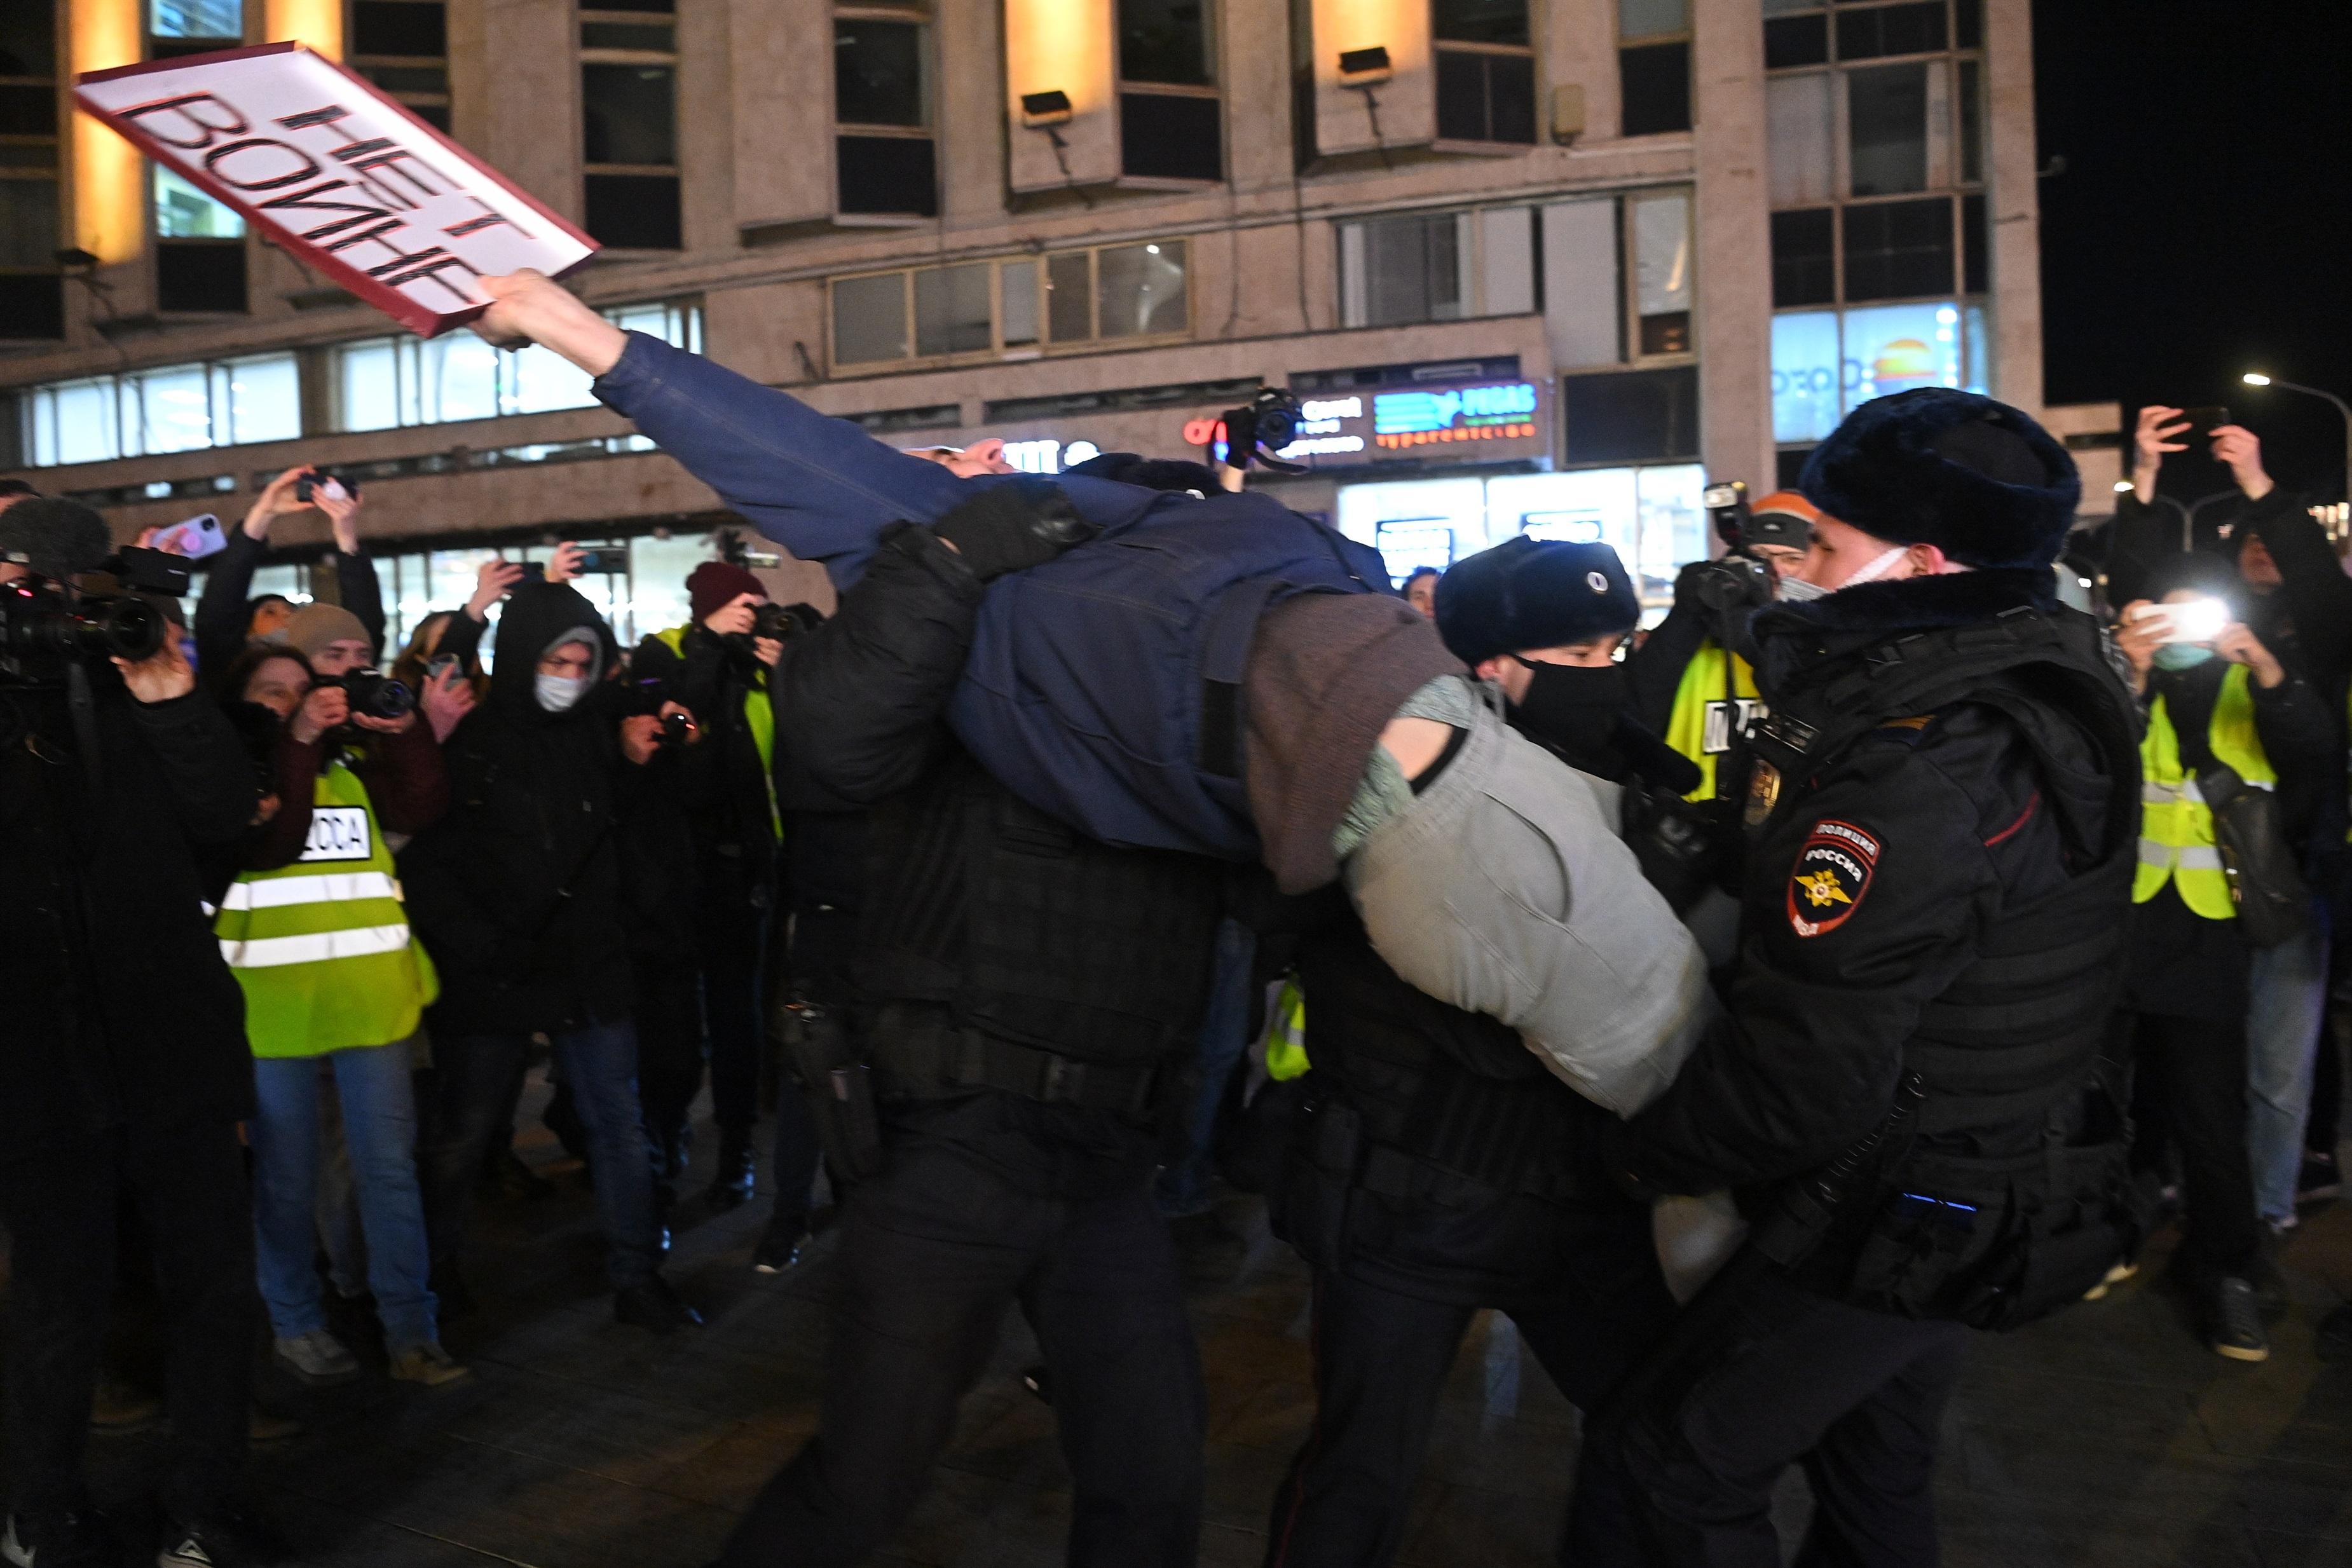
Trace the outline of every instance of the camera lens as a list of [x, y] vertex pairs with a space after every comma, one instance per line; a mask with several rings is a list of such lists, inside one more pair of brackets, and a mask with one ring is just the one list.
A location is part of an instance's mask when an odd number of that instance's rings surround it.
[[353, 713], [385, 720], [398, 720], [415, 709], [415, 695], [404, 684], [373, 670], [352, 670], [341, 680]]

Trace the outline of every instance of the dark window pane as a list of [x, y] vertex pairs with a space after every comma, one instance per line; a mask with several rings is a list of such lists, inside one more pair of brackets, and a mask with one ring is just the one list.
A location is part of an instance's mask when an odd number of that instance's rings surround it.
[[1828, 32], [1826, 16], [1817, 13], [1769, 19], [1764, 24], [1765, 61], [1769, 70], [1824, 63], [1828, 58]]
[[441, 68], [417, 66], [375, 67], [358, 67], [359, 73], [388, 92], [400, 93], [404, 92], [442, 94], [448, 91], [446, 71]]
[[1782, 489], [1792, 489], [1796, 487], [1814, 448], [1809, 446], [1798, 448], [1780, 450], [1776, 455], [1776, 487]]
[[918, 357], [989, 350], [993, 346], [991, 307], [991, 263], [982, 262], [952, 267], [926, 268], [914, 274]]
[[155, 247], [158, 308], [166, 312], [241, 312], [247, 309], [246, 247], [242, 242], [160, 241]]
[[934, 216], [938, 210], [934, 145], [929, 138], [843, 136], [837, 139], [837, 168], [840, 211], [846, 214]]
[[1852, 206], [1843, 209], [1844, 289], [1846, 302], [1948, 294], [1955, 285], [1951, 204], [1947, 198], [1922, 201]]
[[1927, 179], [1927, 65], [1924, 62], [1847, 71], [1852, 193], [1856, 196], [1892, 194], [1926, 189]]
[[400, 0], [355, 0], [352, 9], [352, 54], [437, 57], [446, 55], [446, 14], [443, 5], [404, 3]]
[[1964, 291], [1974, 295], [1990, 292], [1988, 235], [1986, 223], [1986, 198], [1980, 193], [1962, 197], [1961, 208]]
[[1089, 254], [1082, 251], [1054, 255], [1047, 259], [1048, 321], [1051, 340], [1056, 343], [1082, 342], [1094, 337], [1094, 319]]
[[675, 28], [670, 24], [635, 24], [590, 21], [582, 25], [582, 44], [584, 48], [644, 51], [667, 53], [675, 49]]
[[1363, 320], [1349, 324], [1377, 327], [1461, 319], [1465, 313], [1464, 267], [1465, 214], [1449, 214], [1432, 216], [1411, 215], [1370, 221], [1360, 225], [1362, 277]]
[[1119, 74], [1126, 81], [1207, 86], [1213, 81], [1213, 53], [1207, 18], [1207, 0], [1118, 0]]
[[1697, 366], [1679, 366], [1656, 371], [1568, 376], [1561, 381], [1567, 456], [1571, 463], [1635, 461], [1697, 456]]
[[605, 245], [622, 248], [676, 249], [682, 247], [678, 182], [673, 175], [624, 175], [591, 173], [585, 176], [586, 227], [591, 235]]
[[675, 162], [674, 69], [661, 66], [586, 64], [583, 66], [585, 161], [591, 163], [667, 165]]
[[17, 277], [0, 282], [0, 339], [58, 339], [64, 336], [63, 280], [62, 277]]
[[1639, 326], [1640, 353], [1645, 357], [1685, 353], [1691, 350], [1690, 332], [1691, 316], [1687, 310], [1641, 317]]
[[1211, 181], [1223, 179], [1221, 99], [1209, 98], [1130, 92], [1121, 94], [1122, 172], [1132, 176]]
[[1956, 47], [1964, 49], [1980, 47], [1982, 40], [1982, 16], [1981, 0], [1956, 0], [1955, 8]]
[[1437, 53], [1438, 136], [1443, 140], [1529, 144], [1534, 141], [1534, 62], [1530, 56], [1492, 55], [1440, 49]]
[[1530, 42], [1529, 7], [1526, 0], [1435, 0], [1433, 8], [1433, 33], [1437, 39], [1455, 41], [1524, 46]]
[[157, 36], [151, 39], [149, 53], [151, 60], [161, 60], [218, 51], [236, 47], [242, 40], [235, 38], [189, 37]]
[[449, 132], [451, 126], [449, 106], [446, 104], [418, 104], [408, 106], [417, 117], [445, 133]]
[[[56, 267], [55, 253], [60, 247], [59, 228], [60, 207], [58, 186], [54, 179], [25, 180], [0, 180], [0, 268], [46, 270]], [[0, 292], [14, 285], [0, 280]]]
[[0, 134], [43, 136], [56, 136], [58, 129], [58, 94], [52, 87], [29, 86], [0, 86]]
[[0, 143], [0, 169], [26, 169], [56, 170], [59, 163], [58, 144], [54, 141], [45, 143]]
[[1837, 16], [1838, 57], [1842, 60], [1855, 60], [1895, 55], [1936, 52], [1946, 48], [1946, 11], [1944, 0], [1924, 0], [1920, 3], [1857, 10], [1840, 10]]
[[1774, 307], [1780, 308], [1835, 302], [1834, 209], [1822, 208], [1776, 213], [1769, 217]]
[[919, 127], [927, 123], [921, 26], [911, 23], [844, 19], [835, 24], [835, 110], [838, 123]]
[[1675, 43], [1620, 49], [1622, 135], [1633, 136], [1686, 131], [1692, 127], [1688, 43]]
[[1958, 67], [1959, 109], [1960, 178], [1965, 183], [1975, 183], [1982, 180], [1981, 66], [1977, 60], [1960, 60]]
[[18, 4], [0, 7], [0, 76], [53, 77], [56, 71], [55, 20], [51, 6], [38, 4]]

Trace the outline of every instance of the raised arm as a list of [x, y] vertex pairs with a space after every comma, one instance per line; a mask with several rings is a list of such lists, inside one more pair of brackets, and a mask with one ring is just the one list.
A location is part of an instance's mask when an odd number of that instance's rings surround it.
[[894, 520], [933, 521], [971, 493], [965, 482], [937, 464], [895, 451], [849, 422], [827, 418], [785, 392], [761, 385], [709, 360], [614, 326], [553, 282], [533, 272], [482, 280], [499, 302], [476, 324], [480, 334], [503, 347], [537, 341], [596, 377], [595, 392], [761, 530], [802, 559], [824, 560], [841, 581], [855, 580], [885, 525]]

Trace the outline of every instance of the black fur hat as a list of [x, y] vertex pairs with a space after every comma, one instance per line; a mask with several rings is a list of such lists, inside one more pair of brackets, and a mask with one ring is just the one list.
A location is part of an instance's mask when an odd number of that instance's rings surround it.
[[1522, 535], [1456, 563], [1438, 580], [1434, 599], [1435, 622], [1448, 649], [1470, 665], [1511, 652], [1550, 647], [1633, 630], [1641, 614], [1638, 599], [1616, 550], [1606, 545], [1534, 540]]
[[1987, 397], [1947, 388], [1927, 388], [1880, 398], [1858, 407], [1810, 456], [1797, 488], [1831, 517], [1895, 544], [1935, 544], [1955, 561], [1979, 568], [2045, 567], [2055, 559], [2072, 528], [2081, 488], [2075, 466], [2063, 446], [2025, 413]]
[[58, 497], [33, 497], [13, 502], [0, 511], [0, 553], [23, 556], [33, 572], [57, 581], [97, 569], [111, 553], [110, 535], [101, 516], [82, 503]]

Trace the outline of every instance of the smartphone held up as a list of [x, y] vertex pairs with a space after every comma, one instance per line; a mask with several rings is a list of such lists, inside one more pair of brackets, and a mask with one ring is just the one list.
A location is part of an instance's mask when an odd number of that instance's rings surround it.
[[2210, 643], [2219, 637], [2233, 619], [2229, 604], [2221, 599], [2206, 596], [2179, 601], [2139, 605], [2134, 616], [2135, 628], [2155, 628], [2159, 644]]

